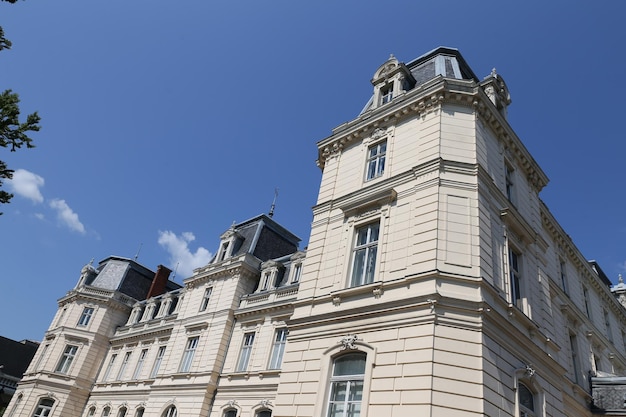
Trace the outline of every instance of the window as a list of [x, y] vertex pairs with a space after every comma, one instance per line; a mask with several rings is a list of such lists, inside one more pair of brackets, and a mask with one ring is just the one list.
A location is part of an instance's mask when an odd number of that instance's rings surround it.
[[193, 337], [188, 339], [187, 345], [183, 354], [183, 357], [180, 366], [179, 372], [189, 372], [198, 343], [199, 337]]
[[374, 274], [376, 261], [379, 232], [379, 223], [374, 223], [356, 229], [356, 239], [354, 247], [351, 283], [351, 287], [367, 284], [374, 281]]
[[269, 367], [269, 369], [280, 369], [285, 348], [286, 343], [286, 339], [288, 332], [286, 328], [276, 330], [275, 339], [273, 346]]
[[393, 91], [394, 83], [392, 82], [388, 84], [381, 88], [380, 93], [381, 100], [381, 104], [384, 104], [390, 102], [393, 98]]
[[520, 308], [522, 308], [521, 299], [522, 301], [521, 286], [521, 257], [518, 253], [511, 249], [509, 249], [509, 267], [511, 299], [511, 303], [515, 305]]
[[103, 379], [103, 381], [107, 381], [108, 380], [112, 369], [116, 359], [117, 355], [118, 354], [112, 354], [109, 362], [106, 369]]
[[17, 409], [23, 398], [23, 394], [20, 393], [17, 397], [10, 412], [9, 411], [8, 417], [14, 417]]
[[300, 280], [301, 275], [302, 271], [302, 265], [301, 263], [295, 265], [292, 279], [292, 283], [298, 283]]
[[571, 360], [572, 362], [572, 369], [574, 373], [574, 380], [576, 383], [580, 383], [579, 378], [580, 378], [579, 373], [578, 350], [577, 342], [575, 335], [571, 334], [570, 337]]
[[118, 412], [117, 417], [125, 417], [127, 412], [127, 408], [125, 407], [121, 407]]
[[261, 291], [265, 291], [268, 290], [271, 276], [271, 272], [268, 272], [264, 273], [261, 287]]
[[218, 262], [223, 261], [226, 257], [228, 252], [229, 242], [223, 242], [221, 246], [219, 251]]
[[519, 383], [518, 388], [519, 414], [520, 417], [530, 417], [535, 416], [535, 403], [534, 396], [531, 390], [527, 386], [522, 383]]
[[250, 358], [253, 344], [255, 335], [255, 333], [247, 333], [244, 335], [244, 339], [237, 366], [236, 371], [244, 371], [247, 369], [249, 360]]
[[49, 343], [45, 345], [44, 345], [41, 352], [40, 356], [38, 357], [36, 365], [34, 369], [35, 371], [39, 369], [50, 345]]
[[352, 353], [340, 357], [335, 360], [333, 364], [332, 376], [330, 382], [330, 391], [328, 405], [328, 417], [359, 417], [360, 414], [363, 391], [366, 355], [362, 353]]
[[94, 308], [89, 307], [85, 307], [82, 313], [78, 323], [78, 326], [87, 326], [89, 323], [92, 316], [94, 312]]
[[561, 260], [560, 261], [560, 271], [562, 287], [563, 291], [567, 294], [568, 294], [568, 287], [566, 271], [566, 265], [565, 261]]
[[366, 180], [370, 180], [381, 176], [384, 172], [386, 156], [386, 146], [388, 142], [384, 141], [368, 148], [367, 169]]
[[95, 414], [96, 408], [93, 406], [89, 408], [87, 415], [87, 417], [93, 417]]
[[208, 306], [212, 292], [212, 287], [209, 287], [205, 289], [205, 290], [201, 304], [199, 311], [201, 311], [201, 312], [206, 310]]
[[163, 413], [163, 417], [177, 417], [177, 411], [176, 407], [172, 405]]
[[587, 288], [583, 286], [583, 298], [585, 310], [587, 316], [590, 320], [592, 318], [591, 313], [589, 297], [589, 293]]
[[108, 406], [103, 409], [102, 417], [108, 417], [110, 414], [110, 406], [109, 408]]
[[143, 349], [140, 353], [140, 354], [132, 379], [135, 380], [139, 378], [145, 359], [147, 355], [148, 349]]
[[49, 416], [53, 405], [54, 405], [54, 401], [51, 399], [42, 399], [39, 403], [34, 414], [33, 413], [33, 417], [45, 417]]
[[141, 407], [137, 409], [135, 413], [135, 417], [143, 417], [145, 409], [146, 408]]
[[131, 356], [132, 352], [131, 353], [130, 351], [125, 353], [122, 363], [118, 372], [117, 379], [118, 380], [122, 380], [127, 366]]
[[514, 174], [514, 170], [511, 165], [505, 162], [505, 190], [507, 199], [515, 206], [515, 191]]
[[67, 345], [56, 369], [56, 372], [67, 374], [69, 370], [72, 363], [76, 355], [78, 347], [73, 345]]
[[613, 338], [609, 314], [607, 310], [603, 310], [603, 314], [604, 318], [605, 326], [607, 337], [612, 344], [613, 342]]
[[161, 346], [158, 351], [157, 354], [150, 376], [150, 378], [155, 378], [158, 373], [161, 364], [163, 359], [166, 348], [165, 346]]
[[256, 413], [255, 417], [271, 417], [272, 415], [272, 414], [271, 410], [263, 410]]
[[224, 412], [223, 417], [237, 417], [237, 410], [235, 409], [229, 409]]

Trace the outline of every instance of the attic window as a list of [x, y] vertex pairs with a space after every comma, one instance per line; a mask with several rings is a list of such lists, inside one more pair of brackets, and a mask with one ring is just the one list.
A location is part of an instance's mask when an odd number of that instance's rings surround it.
[[380, 105], [385, 104], [389, 102], [393, 99], [393, 91], [394, 83], [392, 82], [388, 84], [381, 88], [380, 93], [381, 101]]
[[218, 262], [223, 261], [226, 257], [227, 256], [228, 248], [230, 242], [223, 242], [220, 249], [218, 258]]

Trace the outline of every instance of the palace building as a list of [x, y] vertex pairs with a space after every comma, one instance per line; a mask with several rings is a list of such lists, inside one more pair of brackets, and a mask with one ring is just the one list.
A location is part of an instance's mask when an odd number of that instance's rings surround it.
[[434, 417], [481, 416], [626, 416], [626, 284], [612, 285], [597, 263], [585, 259], [538, 195], [549, 180], [507, 122], [507, 108], [511, 101], [506, 83], [496, 71], [479, 79], [456, 49], [441, 47], [405, 64], [392, 56], [374, 72], [372, 97], [356, 118], [335, 128], [329, 137], [318, 142], [318, 164], [322, 174], [307, 250], [299, 249], [299, 239], [267, 214], [231, 225], [220, 237], [214, 258], [178, 285], [169, 279], [170, 270], [160, 265], [155, 272], [130, 259], [113, 256], [83, 268], [76, 286], [58, 300], [59, 308], [7, 409], [7, 417], [357, 417], [426, 415]]

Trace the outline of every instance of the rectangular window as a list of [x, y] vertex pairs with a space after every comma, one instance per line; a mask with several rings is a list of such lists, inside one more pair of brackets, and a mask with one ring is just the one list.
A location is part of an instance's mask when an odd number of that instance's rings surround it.
[[276, 330], [275, 339], [273, 346], [269, 367], [269, 369], [280, 369], [281, 367], [284, 351], [285, 351], [286, 339], [288, 332], [286, 328]]
[[570, 337], [571, 361], [572, 359], [572, 369], [574, 373], [574, 380], [576, 383], [580, 383], [579, 379], [580, 377], [579, 373], [578, 354], [578, 349], [576, 340], [576, 336], [572, 334]]
[[219, 251], [218, 262], [222, 261], [226, 258], [229, 244], [229, 242], [223, 242], [221, 246]]
[[208, 287], [210, 288], [206, 288], [203, 297], [199, 311], [201, 312], [206, 310], [208, 306], [212, 292], [212, 287]]
[[78, 323], [78, 326], [87, 326], [89, 323], [92, 316], [94, 312], [94, 308], [89, 307], [85, 307], [82, 313]]
[[390, 102], [393, 98], [393, 91], [394, 83], [392, 82], [388, 84], [381, 88], [380, 92], [381, 100], [381, 104], [384, 104]]
[[255, 333], [251, 332], [244, 335], [244, 339], [239, 358], [236, 370], [240, 372], [247, 370], [248, 365], [252, 350], [253, 343], [254, 341]]
[[514, 206], [516, 202], [515, 199], [515, 189], [514, 174], [514, 170], [511, 165], [505, 162], [505, 190], [507, 198]]
[[521, 256], [513, 250], [509, 248], [509, 266], [511, 303], [515, 305], [520, 309], [523, 307], [521, 303], [522, 298], [521, 289], [521, 282], [522, 278], [521, 271]]
[[47, 344], [43, 346], [40, 356], [38, 357], [36, 365], [34, 369], [35, 371], [40, 369], [41, 364], [42, 366], [43, 360], [44, 358], [50, 345], [51, 344]]
[[568, 287], [566, 271], [566, 265], [565, 261], [561, 260], [560, 261], [560, 271], [562, 287], [563, 291], [567, 294], [568, 294]]
[[292, 281], [292, 283], [298, 283], [300, 280], [301, 275], [302, 271], [302, 264], [296, 264], [294, 267], [294, 271]]
[[105, 373], [103, 377], [103, 381], [107, 381], [108, 380], [115, 362], [117, 355], [118, 354], [112, 354], [109, 362], [106, 369]]
[[166, 348], [165, 346], [160, 346], [150, 375], [150, 378], [155, 378], [158, 373], [161, 364], [163, 359]]
[[613, 338], [612, 331], [611, 327], [610, 316], [607, 310], [603, 310], [604, 319], [605, 323], [605, 326], [607, 337], [612, 344], [613, 342]]
[[261, 287], [261, 291], [264, 291], [268, 290], [270, 284], [271, 272], [266, 272], [263, 276], [262, 284]]
[[61, 358], [56, 369], [56, 372], [67, 374], [74, 359], [78, 350], [78, 346], [72, 345], [67, 345]]
[[139, 378], [145, 359], [147, 355], [148, 349], [143, 349], [140, 354], [132, 379], [135, 380]]
[[356, 229], [356, 237], [353, 252], [353, 260], [351, 280], [351, 286], [354, 287], [370, 283], [374, 281], [374, 276], [377, 253], [378, 240], [379, 236], [379, 223], [373, 223]]
[[585, 310], [587, 316], [590, 320], [592, 318], [590, 305], [589, 294], [589, 293], [587, 288], [583, 286], [583, 298]]
[[131, 353], [130, 351], [125, 353], [122, 363], [118, 372], [117, 379], [118, 380], [122, 380], [126, 369], [128, 364], [129, 363], [132, 352]]
[[185, 351], [184, 351], [182, 360], [180, 365], [179, 372], [189, 372], [198, 343], [200, 337], [193, 337], [188, 339], [187, 345]]
[[372, 146], [368, 148], [368, 154], [367, 165], [366, 180], [370, 180], [381, 176], [384, 172], [386, 156], [386, 148], [387, 142], [385, 141]]

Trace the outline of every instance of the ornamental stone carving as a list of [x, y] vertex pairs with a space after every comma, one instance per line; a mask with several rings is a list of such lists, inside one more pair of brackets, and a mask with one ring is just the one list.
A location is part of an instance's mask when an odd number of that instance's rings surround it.
[[341, 350], [348, 350], [348, 349], [352, 350], [356, 350], [358, 348], [354, 345], [358, 339], [357, 335], [347, 335], [342, 338], [340, 342], [342, 345]]

